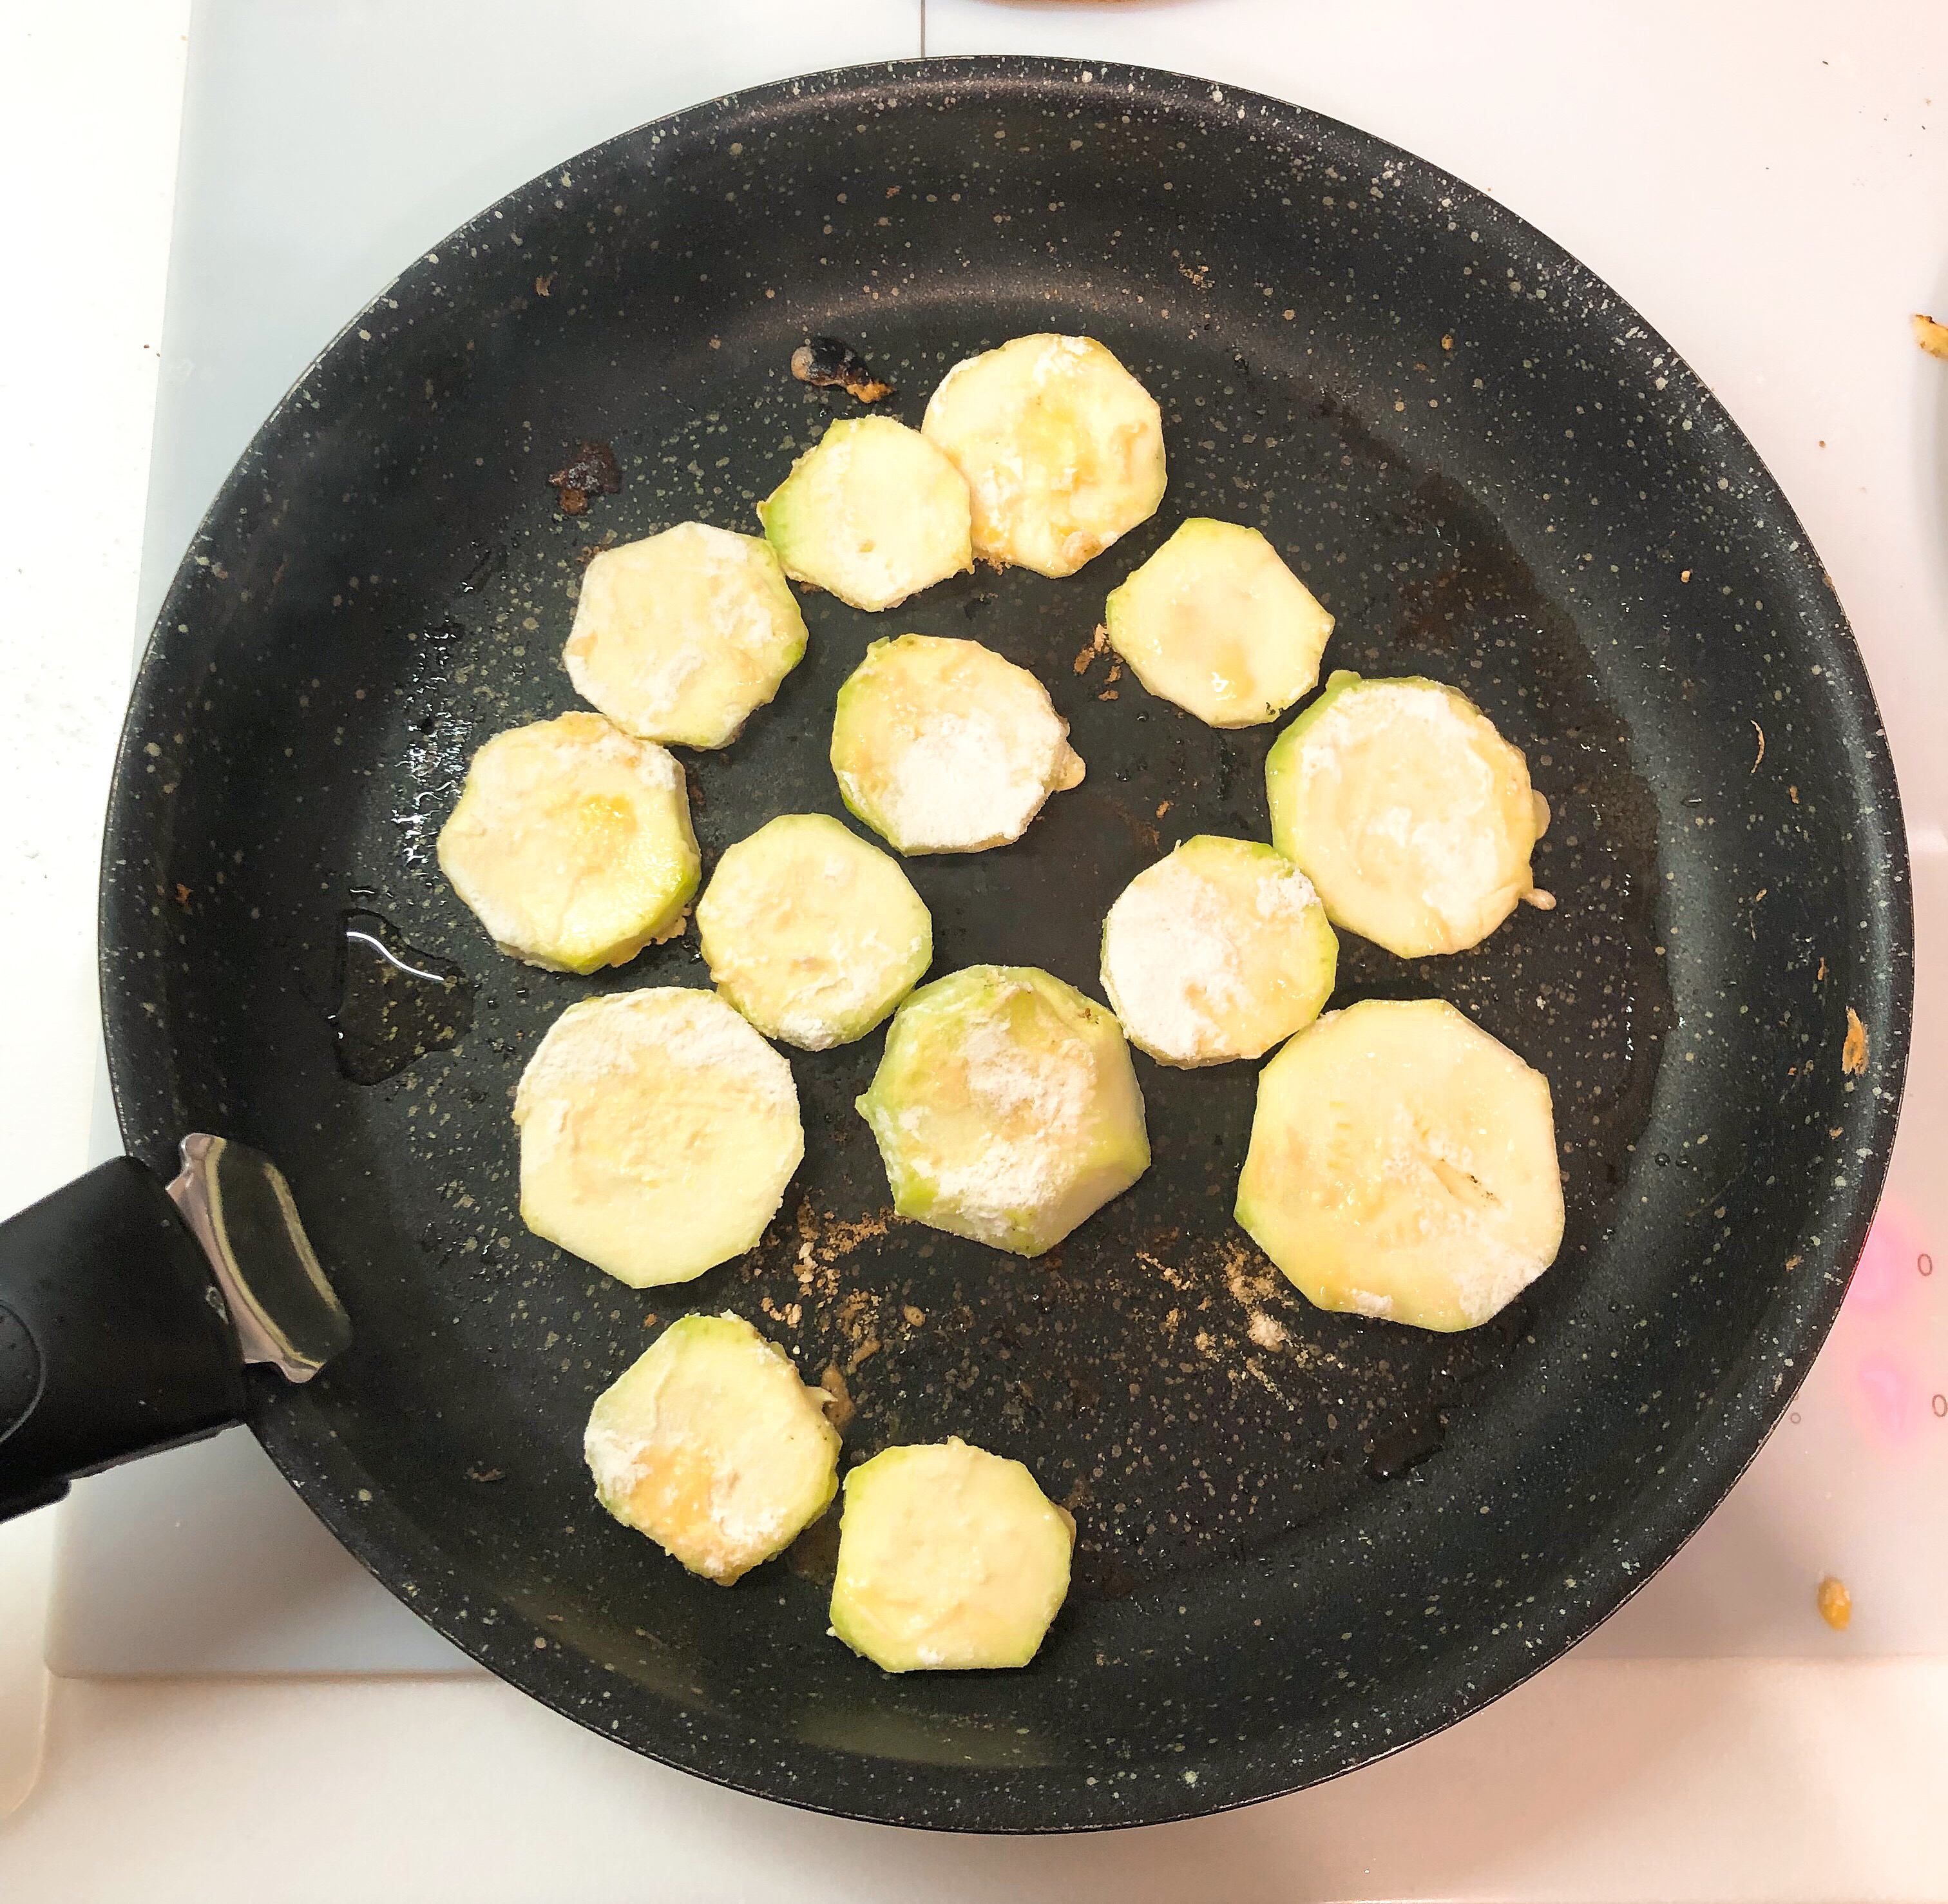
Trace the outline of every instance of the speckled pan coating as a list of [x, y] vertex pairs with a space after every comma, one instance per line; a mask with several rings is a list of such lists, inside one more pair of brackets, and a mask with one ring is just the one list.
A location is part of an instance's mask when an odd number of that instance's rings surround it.
[[[1459, 1717], [1562, 1652], [1665, 1560], [1726, 1489], [1790, 1396], [1836, 1307], [1880, 1185], [1904, 1061], [1911, 970], [1906, 865], [1892, 774], [1860, 660], [1816, 555], [1748, 443], [1636, 314], [1543, 238], [1461, 184], [1360, 132], [1265, 99], [1146, 72], [991, 59], [856, 70], [761, 89], [629, 133], [547, 174], [419, 259], [336, 340], [263, 430], [199, 533], [142, 669], [123, 747], [104, 878], [104, 983], [114, 1079], [129, 1142], [158, 1167], [187, 1129], [228, 1131], [279, 1159], [358, 1331], [355, 1349], [306, 1388], [262, 1386], [257, 1432], [325, 1522], [411, 1605], [498, 1672], [604, 1735], [707, 1776], [790, 1802], [882, 1820], [997, 1831], [1105, 1826], [1211, 1811], [1330, 1776]], [[1571, 1215], [1561, 1263], [1500, 1324], [1453, 1339], [1310, 1311], [1229, 1220], [1252, 1103], [1250, 1071], [1168, 1072], [1139, 1058], [1156, 1159], [1142, 1182], [1038, 1265], [895, 1222], [855, 1097], [879, 1045], [795, 1055], [808, 1156], [765, 1242], [672, 1300], [624, 1291], [522, 1228], [507, 1094], [562, 1006], [614, 983], [705, 983], [693, 936], [593, 981], [528, 971], [495, 955], [432, 867], [431, 840], [479, 739], [572, 704], [559, 662], [583, 547], [696, 517], [737, 528], [848, 398], [794, 383], [786, 362], [807, 333], [858, 343], [914, 421], [939, 373], [966, 354], [1041, 328], [1098, 336], [1163, 403], [1171, 489], [1159, 515], [1069, 583], [1019, 573], [961, 577], [908, 604], [902, 626], [979, 637], [1048, 682], [1091, 771], [1013, 848], [909, 868], [935, 920], [937, 971], [979, 961], [1036, 964], [1093, 989], [1100, 915], [1135, 871], [1193, 832], [1264, 836], [1264, 729], [1218, 734], [1081, 656], [1105, 592], [1193, 512], [1259, 524], [1338, 621], [1327, 665], [1453, 682], [1524, 748], [1556, 815], [1536, 864], [1559, 910], [1521, 914], [1471, 953], [1407, 965], [1348, 937], [1337, 999], [1441, 993], [1550, 1076]], [[857, 1403], [848, 1457], [957, 1432], [1025, 1461], [1080, 1524], [1076, 1594], [1027, 1673], [887, 1679], [824, 1637], [829, 1540], [725, 1592], [662, 1564], [590, 1499], [579, 1448], [589, 1402], [682, 1306], [745, 1312], [813, 1374], [836, 1360]], [[340, 1080], [327, 1022], [337, 916], [362, 888], [414, 943], [459, 959], [479, 982], [478, 1020], [459, 1044], [374, 1090]], [[690, 758], [706, 859], [778, 812], [841, 809], [824, 759], [833, 693], [882, 625], [812, 595], [808, 657], [729, 751]], [[590, 437], [614, 443], [625, 483], [569, 519], [544, 479]], [[1864, 1073], [1841, 1070], [1849, 1008], [1869, 1034]]]

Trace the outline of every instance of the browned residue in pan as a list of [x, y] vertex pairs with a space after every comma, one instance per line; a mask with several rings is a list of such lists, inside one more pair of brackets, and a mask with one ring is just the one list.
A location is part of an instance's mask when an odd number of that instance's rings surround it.
[[794, 350], [789, 368], [796, 380], [819, 387], [840, 387], [861, 402], [869, 405], [881, 402], [896, 393], [890, 383], [876, 375], [858, 352], [843, 340], [824, 337], [811, 338]]
[[835, 1363], [828, 1363], [818, 1384], [827, 1399], [824, 1411], [833, 1428], [842, 1433], [857, 1412], [844, 1373]]
[[1847, 1076], [1858, 1077], [1864, 1073], [1869, 1061], [1869, 1051], [1868, 1035], [1864, 1024], [1855, 1011], [1850, 1006], [1847, 1010], [1847, 1029], [1843, 1045], [1841, 1060], [1842, 1070]]
[[603, 440], [586, 440], [579, 443], [575, 456], [565, 467], [548, 476], [547, 481], [558, 491], [560, 507], [564, 515], [579, 516], [586, 513], [591, 498], [596, 494], [613, 495], [620, 491], [622, 475], [612, 445]]

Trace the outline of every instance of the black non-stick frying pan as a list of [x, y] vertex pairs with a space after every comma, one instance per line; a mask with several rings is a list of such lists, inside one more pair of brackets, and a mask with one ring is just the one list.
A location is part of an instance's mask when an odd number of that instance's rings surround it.
[[[264, 427], [213, 507], [172, 589], [134, 694], [110, 811], [102, 898], [104, 1003], [129, 1164], [108, 1166], [0, 1231], [0, 1477], [21, 1506], [74, 1471], [241, 1416], [332, 1530], [414, 1610], [507, 1679], [631, 1747], [752, 1792], [864, 1819], [1002, 1831], [1110, 1825], [1208, 1812], [1329, 1777], [1462, 1716], [1562, 1653], [1665, 1561], [1723, 1496], [1786, 1403], [1832, 1319], [1876, 1200], [1900, 1097], [1912, 977], [1906, 861], [1894, 778], [1861, 663], [1816, 554], [1752, 449], [1692, 374], [1622, 300], [1518, 219], [1407, 154], [1285, 104], [1154, 72], [987, 58], [849, 70], [740, 94], [620, 137], [538, 179], [418, 260], [330, 346]], [[539, 973], [500, 957], [438, 876], [430, 850], [470, 751], [495, 731], [573, 704], [558, 656], [588, 552], [690, 517], [753, 530], [753, 503], [852, 399], [787, 374], [808, 334], [846, 338], [895, 384], [908, 421], [948, 365], [1017, 333], [1052, 328], [1103, 340], [1163, 405], [1171, 484], [1162, 512], [1071, 581], [982, 572], [874, 619], [810, 595], [808, 657], [732, 748], [687, 759], [706, 860], [781, 811], [842, 812], [825, 755], [834, 691], [873, 635], [907, 629], [978, 636], [1047, 682], [1090, 770], [1010, 849], [908, 865], [935, 919], [936, 972], [981, 961], [1032, 962], [1094, 991], [1100, 917], [1131, 875], [1193, 832], [1265, 836], [1264, 730], [1214, 732], [1087, 652], [1105, 593], [1187, 514], [1261, 525], [1338, 620], [1328, 664], [1453, 682], [1522, 747], [1556, 815], [1537, 864], [1559, 909], [1521, 914], [1470, 953], [1408, 964], [1345, 937], [1336, 997], [1443, 995], [1543, 1070], [1554, 1089], [1570, 1226], [1557, 1266], [1496, 1322], [1453, 1337], [1311, 1309], [1234, 1226], [1230, 1210], [1253, 1102], [1252, 1067], [1184, 1074], [1137, 1061], [1155, 1155], [1149, 1174], [1047, 1258], [1025, 1263], [892, 1218], [878, 1156], [854, 1108], [879, 1041], [793, 1059], [808, 1132], [806, 1160], [759, 1247], [687, 1287], [633, 1293], [531, 1236], [516, 1214], [511, 1089], [543, 1030], [572, 1000], [617, 986], [707, 982], [690, 938], [591, 980]], [[830, 1526], [729, 1592], [690, 1577], [596, 1507], [579, 1454], [589, 1402], [678, 1313], [729, 1308], [849, 1389], [847, 1458], [955, 1432], [1025, 1461], [1080, 1525], [1075, 1592], [1035, 1664], [1013, 1674], [884, 1676], [826, 1635]], [[337, 1355], [331, 1315], [247, 1153], [203, 1151], [186, 1181], [249, 1347], [315, 1380], [248, 1374], [199, 1247], [156, 1185], [196, 1131], [240, 1140], [281, 1164], [353, 1337]], [[550, 481], [587, 442], [612, 446], [622, 482], [569, 514]]]

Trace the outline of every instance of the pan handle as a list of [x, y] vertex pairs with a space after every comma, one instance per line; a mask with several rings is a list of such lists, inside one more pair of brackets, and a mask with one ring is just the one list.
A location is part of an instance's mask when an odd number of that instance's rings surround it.
[[292, 1381], [304, 1381], [349, 1342], [350, 1328], [310, 1248], [282, 1176], [260, 1152], [200, 1134], [184, 1141], [182, 1173], [169, 1185], [132, 1158], [107, 1162], [0, 1225], [0, 1520], [60, 1499], [73, 1478], [209, 1434], [245, 1418], [250, 1403], [245, 1364], [268, 1362]]
[[244, 1418], [247, 1399], [240, 1344], [205, 1253], [160, 1178], [126, 1157], [101, 1166], [0, 1225], [0, 1519], [50, 1503], [67, 1494], [69, 1480], [141, 1454], [204, 1437]]

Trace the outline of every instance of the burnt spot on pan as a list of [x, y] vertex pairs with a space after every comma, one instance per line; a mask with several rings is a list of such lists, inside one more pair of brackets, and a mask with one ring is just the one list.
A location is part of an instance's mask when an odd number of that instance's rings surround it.
[[862, 356], [850, 344], [831, 337], [811, 337], [793, 351], [789, 362], [790, 374], [798, 380], [817, 387], [839, 387], [864, 404], [876, 404], [897, 394], [892, 384], [876, 375]]
[[557, 490], [560, 511], [566, 516], [580, 516], [587, 511], [591, 496], [617, 494], [623, 480], [616, 453], [610, 443], [600, 439], [582, 440], [569, 464], [547, 477], [547, 482]]

